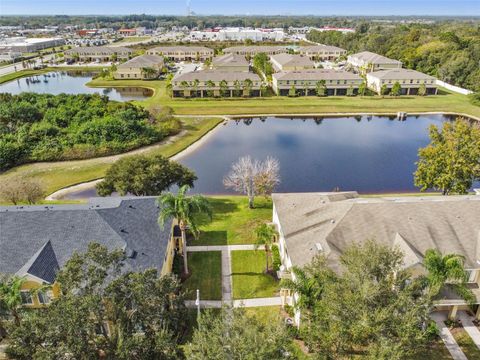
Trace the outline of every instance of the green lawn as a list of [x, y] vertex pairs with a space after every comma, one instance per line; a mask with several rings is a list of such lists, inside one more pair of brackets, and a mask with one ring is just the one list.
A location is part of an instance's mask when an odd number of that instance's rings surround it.
[[461, 327], [457, 327], [450, 330], [455, 339], [467, 358], [472, 360], [475, 359], [480, 359], [480, 350], [475, 344], [471, 338], [465, 330]]
[[378, 96], [354, 97], [299, 97], [295, 98], [275, 96], [271, 97], [243, 99], [242, 98], [226, 99], [172, 99], [167, 95], [164, 81], [156, 80], [152, 81], [132, 80], [103, 80], [97, 79], [88, 83], [89, 86], [134, 86], [147, 87], [155, 90], [154, 96], [144, 101], [139, 102], [147, 106], [158, 103], [172, 107], [176, 114], [214, 115], [257, 114], [317, 114], [340, 113], [375, 113], [384, 114], [391, 113], [395, 114], [399, 111], [414, 113], [421, 112], [453, 112], [480, 117], [480, 107], [471, 104], [467, 96], [450, 92], [446, 90], [441, 90], [439, 95], [421, 97], [417, 96], [385, 97]]
[[251, 244], [255, 242], [253, 231], [257, 224], [267, 221], [271, 221], [272, 211], [272, 204], [270, 199], [258, 198], [255, 201], [255, 209], [248, 209], [248, 202], [246, 196], [217, 196], [219, 197], [208, 197], [213, 207], [213, 220], [211, 221], [203, 217], [199, 220], [201, 224], [200, 228], [201, 232], [198, 240], [189, 239], [190, 245], [214, 245]]
[[[34, 178], [40, 181], [48, 194], [65, 187], [88, 181], [94, 180], [103, 177], [106, 171], [110, 166], [118, 157], [136, 153], [137, 149], [126, 154], [83, 160], [33, 163], [16, 167], [0, 175], [0, 183], [5, 180], [12, 178]], [[182, 120], [182, 125], [184, 132], [173, 141], [167, 140], [159, 144], [150, 146], [142, 149], [142, 154], [161, 154], [165, 156], [170, 157], [181, 151], [202, 137], [222, 121], [221, 118], [191, 118]]]
[[213, 251], [211, 252], [192, 252], [188, 253], [188, 263], [190, 276], [183, 284], [185, 290], [186, 290], [188, 299], [196, 299], [196, 290], [200, 289], [200, 298], [203, 300], [221, 300], [221, 251]]
[[278, 282], [270, 275], [264, 273], [265, 267], [265, 252], [261, 250], [257, 251], [231, 251], [232, 271], [233, 293], [233, 299], [257, 298], [264, 297], [272, 297], [276, 295], [278, 288]]

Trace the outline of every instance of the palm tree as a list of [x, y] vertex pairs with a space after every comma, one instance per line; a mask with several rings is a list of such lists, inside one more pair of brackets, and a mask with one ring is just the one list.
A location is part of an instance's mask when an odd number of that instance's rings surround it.
[[188, 227], [196, 238], [198, 238], [199, 232], [197, 221], [199, 214], [206, 214], [211, 220], [212, 214], [211, 206], [207, 199], [201, 195], [186, 196], [186, 192], [191, 188], [187, 185], [181, 187], [176, 195], [170, 192], [162, 195], [157, 199], [161, 208], [158, 220], [160, 225], [163, 227], [166, 221], [171, 218], [175, 218], [179, 225], [181, 231], [183, 252], [184, 270], [185, 274], [189, 273], [188, 269], [187, 254], [186, 231]]
[[219, 84], [220, 88], [220, 92], [222, 97], [226, 97], [228, 92], [228, 82], [225, 80], [221, 80]]
[[157, 74], [157, 70], [151, 67], [143, 67], [141, 70], [142, 76], [145, 78], [149, 79], [155, 77]]
[[206, 87], [208, 88], [207, 93], [208, 96], [211, 97], [212, 97], [214, 93], [213, 88], [215, 87], [215, 83], [211, 80], [208, 80], [206, 83]]
[[187, 88], [190, 86], [188, 82], [186, 81], [182, 81], [180, 84], [180, 85], [182, 88], [184, 93], [184, 97], [187, 97]]
[[463, 256], [456, 254], [450, 254], [442, 255], [441, 252], [436, 249], [430, 249], [426, 251], [424, 261], [423, 263], [427, 271], [427, 275], [426, 277], [431, 294], [433, 296], [437, 295], [445, 284], [448, 283], [452, 284], [456, 292], [468, 301], [472, 299], [473, 295], [466, 285], [467, 277], [464, 265], [465, 258]]
[[199, 85], [200, 83], [201, 82], [197, 79], [196, 78], [193, 82], [193, 87], [195, 95], [195, 97], [197, 97]]
[[243, 82], [244, 94], [245, 92], [246, 96], [250, 96], [251, 88], [253, 87], [253, 83], [252, 80], [248, 79], [247, 79]]
[[234, 82], [235, 96], [240, 96], [241, 94], [242, 85], [240, 81], [239, 80], [235, 80]]
[[25, 278], [16, 276], [12, 276], [12, 277], [5, 279], [0, 282], [0, 304], [3, 304], [8, 310], [12, 316], [14, 320], [16, 326], [20, 325], [20, 316], [18, 310], [22, 303], [21, 292], [21, 288], [24, 282], [25, 282]]
[[274, 225], [268, 224], [263, 223], [257, 227], [254, 231], [256, 238], [255, 247], [256, 251], [262, 244], [264, 246], [266, 257], [266, 268], [265, 272], [268, 273], [269, 271], [269, 258], [271, 247], [274, 242], [274, 240], [278, 233], [275, 228]]

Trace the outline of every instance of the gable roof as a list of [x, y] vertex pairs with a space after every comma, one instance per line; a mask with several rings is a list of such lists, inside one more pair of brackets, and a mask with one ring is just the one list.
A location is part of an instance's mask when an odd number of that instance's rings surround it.
[[314, 80], [318, 81], [323, 80], [355, 80], [362, 81], [362, 79], [359, 75], [349, 72], [343, 70], [323, 69], [303, 69], [305, 70], [284, 71], [272, 74], [272, 77], [278, 80], [308, 80], [312, 81]]
[[363, 62], [363, 63], [382, 64], [392, 64], [399, 65], [403, 64], [400, 61], [393, 59], [388, 58], [384, 56], [371, 52], [367, 51], [363, 51], [355, 54], [350, 55], [349, 58], [354, 58]]
[[215, 69], [213, 70], [204, 70], [185, 73], [177, 75], [174, 77], [173, 81], [177, 82], [180, 81], [194, 81], [198, 79], [200, 81], [206, 81], [210, 80], [216, 82], [224, 80], [229, 81], [244, 81], [249, 78], [252, 81], [261, 81], [260, 77], [254, 73], [243, 71], [227, 71], [219, 69]]
[[65, 51], [65, 54], [74, 54], [76, 53], [86, 55], [95, 54], [102, 53], [100, 54], [110, 55], [115, 53], [128, 54], [134, 53], [133, 52], [133, 50], [126, 47], [117, 47], [97, 46], [92, 46], [88, 47], [79, 47], [70, 49]]
[[287, 52], [287, 50], [285, 46], [267, 46], [253, 45], [251, 46], [238, 46], [228, 47], [224, 49], [223, 50], [224, 53], [229, 53], [233, 52], [254, 54], [263, 53], [269, 53], [274, 52], [278, 53]]
[[397, 69], [382, 70], [373, 72], [367, 74], [367, 77], [371, 77], [380, 79], [385, 80], [436, 80], [433, 76], [428, 75], [415, 70], [399, 68]]
[[304, 46], [299, 48], [299, 51], [303, 53], [315, 53], [334, 52], [339, 52], [343, 53], [347, 51], [339, 47], [329, 45], [319, 44], [320, 45]]
[[147, 53], [158, 52], [162, 53], [165, 52], [201, 52], [213, 53], [214, 52], [212, 49], [202, 46], [159, 46], [151, 49], [147, 50]]
[[305, 56], [299, 55], [295, 55], [284, 53], [280, 53], [282, 54], [277, 54], [270, 57], [273, 62], [278, 64], [281, 66], [294, 66], [309, 67], [314, 68], [314, 62], [307, 57]]
[[249, 62], [246, 60], [244, 56], [231, 53], [213, 58], [212, 64], [214, 67], [233, 66], [249, 67]]
[[272, 194], [273, 200], [291, 261], [296, 266], [305, 266], [318, 252], [315, 244], [320, 243], [329, 264], [334, 270], [339, 270], [339, 256], [353, 243], [362, 243], [369, 239], [373, 239], [384, 245], [390, 246], [399, 245], [407, 253], [408, 261], [414, 262], [429, 249], [434, 248], [444, 253], [456, 253], [465, 256], [466, 268], [479, 268], [479, 259], [476, 255], [480, 240], [480, 196], [437, 196], [402, 198], [360, 198], [354, 191], [344, 193], [316, 193]]
[[[48, 281], [52, 280], [51, 269], [57, 266], [61, 268], [75, 251], [85, 252], [90, 242], [95, 241], [111, 249], [123, 249], [132, 256], [125, 260], [125, 270], [144, 270], [152, 267], [159, 270], [162, 268], [170, 234], [171, 220], [162, 230], [159, 226], [157, 220], [159, 212], [155, 197], [123, 198], [92, 198], [88, 204], [79, 204], [44, 206], [0, 206], [0, 273], [16, 273], [21, 270], [25, 273], [33, 270], [33, 275], [41, 278], [46, 277]], [[53, 262], [53, 253], [57, 262]]]
[[52, 284], [55, 280], [57, 271], [59, 270], [59, 265], [54, 251], [50, 239], [41, 247], [39, 251], [34, 254], [27, 262], [16, 274], [21, 277], [28, 275], [32, 275], [42, 280], [47, 283]]
[[127, 68], [141, 68], [145, 67], [163, 65], [164, 62], [163, 57], [157, 55], [149, 54], [145, 54], [136, 57], [129, 60], [124, 63], [117, 66], [118, 69]]

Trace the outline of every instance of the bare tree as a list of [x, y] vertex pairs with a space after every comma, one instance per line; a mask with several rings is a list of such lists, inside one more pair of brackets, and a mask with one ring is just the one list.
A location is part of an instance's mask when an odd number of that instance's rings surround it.
[[254, 199], [256, 195], [262, 195], [266, 196], [271, 194], [275, 187], [280, 183], [279, 170], [280, 168], [278, 160], [272, 157], [268, 157], [265, 161], [252, 160], [250, 156], [246, 156], [238, 159], [238, 161], [233, 164], [230, 172], [224, 179], [224, 184], [226, 187], [247, 195], [249, 202], [249, 208], [254, 208]]
[[1, 184], [0, 189], [0, 198], [5, 201], [9, 202], [15, 205], [16, 205], [21, 201], [23, 196], [22, 195], [21, 187], [19, 186], [19, 182], [14, 179], [11, 179]]
[[21, 185], [24, 198], [25, 201], [30, 204], [34, 204], [41, 200], [45, 196], [45, 192], [43, 188], [39, 182], [38, 181], [30, 180], [24, 180]]
[[34, 180], [22, 180], [12, 179], [2, 184], [0, 188], [0, 198], [13, 204], [16, 205], [20, 202], [26, 202], [30, 204], [35, 204], [44, 197], [45, 193], [43, 188], [39, 182]]

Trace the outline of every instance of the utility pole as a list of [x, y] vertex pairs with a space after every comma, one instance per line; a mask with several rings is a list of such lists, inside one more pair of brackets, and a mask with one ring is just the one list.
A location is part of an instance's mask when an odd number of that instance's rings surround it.
[[195, 304], [197, 307], [197, 319], [199, 319], [200, 315], [200, 293], [198, 288], [196, 291], [196, 299]]

